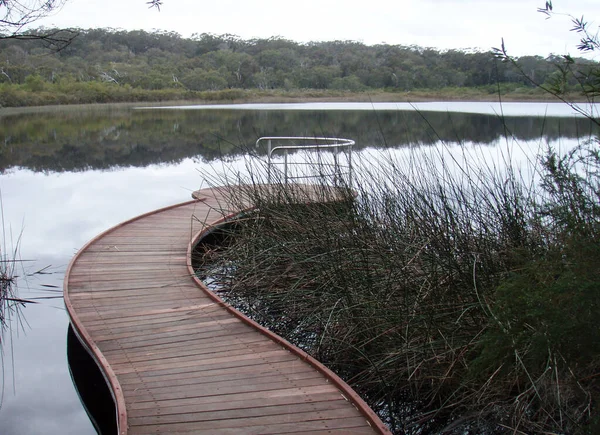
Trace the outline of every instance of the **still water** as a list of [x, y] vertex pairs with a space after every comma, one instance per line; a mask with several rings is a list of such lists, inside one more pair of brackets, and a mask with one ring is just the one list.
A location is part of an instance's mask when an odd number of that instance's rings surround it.
[[[260, 136], [322, 136], [351, 138], [357, 142], [356, 150], [373, 157], [377, 152], [419, 148], [434, 149], [444, 142], [447, 150], [464, 145], [492, 150], [501, 145], [534, 152], [549, 143], [556, 147], [596, 134], [586, 119], [573, 117], [573, 111], [564, 105], [523, 103], [500, 106], [489, 103], [431, 103], [418, 105], [418, 113], [411, 105], [391, 104], [321, 104], [255, 105], [139, 109], [102, 107], [83, 110], [57, 110], [9, 116], [0, 114], [0, 188], [6, 244], [4, 252], [15, 251], [23, 262], [19, 263], [19, 296], [26, 299], [57, 296], [68, 261], [84, 243], [102, 231], [124, 220], [159, 207], [188, 200], [192, 191], [208, 185], [200, 174], [204, 172], [244, 171], [243, 156], [252, 151], [264, 156], [264, 150], [254, 150], [254, 142]], [[0, 412], [0, 434], [91, 434], [96, 433], [81, 405], [69, 374], [66, 349], [68, 320], [61, 299], [40, 299], [38, 304], [28, 306], [12, 316], [11, 327], [2, 338], [3, 396]], [[44, 274], [33, 273], [44, 268]]]

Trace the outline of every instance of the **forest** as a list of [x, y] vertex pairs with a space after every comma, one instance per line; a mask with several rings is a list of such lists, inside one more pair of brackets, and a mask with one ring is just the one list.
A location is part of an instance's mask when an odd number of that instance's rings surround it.
[[[0, 39], [0, 106], [7, 107], [58, 104], [182, 100], [237, 100], [265, 95], [286, 96], [341, 96], [374, 91], [388, 93], [394, 98], [418, 99], [423, 91], [449, 99], [481, 99], [499, 93], [521, 99], [545, 97], [538, 84], [550, 86], [561, 81], [564, 56], [526, 56], [516, 59], [516, 64], [498, 59], [493, 51], [438, 50], [424, 47], [380, 44], [371, 46], [355, 41], [339, 41], [299, 43], [278, 37], [244, 40], [232, 34], [217, 35], [204, 33], [185, 38], [175, 32], [107, 29], [76, 29], [78, 35], [64, 48], [57, 52], [44, 47], [43, 40], [24, 40]], [[597, 68], [597, 63], [579, 57], [572, 66], [585, 83], [587, 71]], [[36, 29], [30, 33], [45, 32], [49, 29]], [[573, 78], [569, 84], [575, 88], [577, 81]]]

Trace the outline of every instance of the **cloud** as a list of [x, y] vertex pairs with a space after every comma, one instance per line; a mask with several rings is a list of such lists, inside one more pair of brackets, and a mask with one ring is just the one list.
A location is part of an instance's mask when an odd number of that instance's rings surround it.
[[[105, 27], [129, 29], [160, 29], [177, 32], [187, 37], [194, 33], [234, 34], [246, 38], [280, 36], [300, 42], [331, 40], [354, 40], [372, 44], [384, 42], [391, 44], [416, 45], [445, 49], [452, 48], [478, 47], [485, 50], [497, 45], [503, 36], [515, 54], [536, 54], [546, 55], [552, 52], [565, 52], [576, 43], [576, 37], [569, 32], [570, 22], [559, 17], [548, 22], [536, 10], [543, 2], [475, 0], [373, 0], [367, 3], [350, 0], [306, 0], [300, 4], [270, 0], [241, 1], [227, 0], [215, 3], [193, 0], [167, 0], [159, 12], [136, 2], [125, 2], [113, 0], [72, 0], [56, 15], [43, 23], [60, 26], [93, 27]], [[585, 0], [572, 0], [561, 9], [579, 16], [583, 13], [590, 17], [600, 16], [600, 4]]]

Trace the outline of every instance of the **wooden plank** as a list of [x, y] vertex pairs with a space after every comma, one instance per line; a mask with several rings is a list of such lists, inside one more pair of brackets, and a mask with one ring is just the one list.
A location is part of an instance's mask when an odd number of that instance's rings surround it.
[[[144, 328], [118, 332], [104, 331], [104, 335], [98, 333], [95, 337], [97, 342], [109, 341], [130, 338], [134, 339], [131, 343], [133, 346], [139, 340], [145, 341], [149, 338], [162, 338], [170, 336], [175, 340], [180, 336], [186, 336], [190, 334], [190, 330], [196, 333], [203, 333], [198, 330], [198, 321], [192, 321], [187, 323], [179, 322], [174, 325], [169, 325], [152, 328], [151, 330]], [[202, 322], [204, 331], [205, 329], [217, 325], [223, 325], [229, 323], [238, 323], [238, 320], [232, 316], [226, 318], [218, 320], [206, 320]]]
[[99, 324], [94, 327], [86, 327], [86, 329], [95, 334], [101, 336], [105, 336], [109, 334], [116, 336], [120, 334], [133, 333], [143, 331], [147, 331], [160, 330], [164, 328], [170, 328], [183, 325], [197, 325], [204, 322], [223, 321], [233, 318], [230, 313], [223, 312], [221, 313], [216, 313], [206, 316], [194, 318], [190, 317], [176, 320], [167, 318], [160, 322], [156, 322], [152, 324], [144, 324], [134, 323], [129, 326], [121, 326], [113, 328], [110, 323]]
[[251, 366], [252, 370], [241, 370], [238, 368], [233, 369], [217, 370], [199, 375], [195, 372], [184, 374], [180, 374], [176, 377], [168, 378], [162, 377], [159, 379], [145, 380], [140, 383], [140, 379], [135, 379], [135, 382], [127, 383], [122, 384], [124, 391], [138, 391], [143, 389], [150, 390], [161, 388], [173, 388], [178, 386], [202, 384], [229, 381], [242, 381], [250, 379], [258, 379], [266, 380], [270, 378], [292, 380], [315, 376], [315, 371], [310, 368], [303, 365], [296, 369], [285, 373], [275, 372], [269, 367], [262, 365]]
[[204, 371], [222, 368], [243, 367], [250, 365], [265, 364], [281, 361], [298, 361], [298, 357], [286, 351], [278, 351], [270, 354], [264, 354], [259, 356], [253, 355], [239, 356], [235, 358], [228, 358], [196, 360], [193, 359], [181, 362], [171, 362], [168, 366], [159, 364], [143, 366], [139, 365], [132, 367], [124, 366], [113, 370], [118, 374], [120, 378], [124, 375], [133, 373], [139, 376], [151, 376], [159, 374], [170, 374], [194, 370], [200, 373]]
[[[220, 328], [215, 330], [199, 332], [194, 329], [190, 333], [190, 330], [177, 331], [173, 333], [162, 334], [159, 338], [155, 338], [153, 334], [146, 334], [133, 340], [112, 340], [102, 346], [103, 352], [108, 354], [112, 351], [122, 352], [125, 347], [128, 356], [132, 356], [138, 353], [143, 353], [159, 355], [163, 353], [168, 353], [178, 348], [183, 348], [191, 350], [197, 348], [212, 349], [230, 346], [240, 344], [244, 344], [264, 341], [264, 337], [260, 334], [254, 331], [250, 331], [246, 328], [239, 328], [237, 332], [231, 329]], [[239, 326], [237, 322], [233, 324]]]
[[[205, 432], [201, 428], [181, 429], [174, 431], [168, 431], [169, 435], [180, 435], [194, 433], [206, 433], [222, 435], [235, 435], [284, 434], [302, 433], [319, 434], [347, 434], [351, 435], [356, 434], [374, 433], [373, 429], [367, 428], [364, 420], [358, 419], [350, 419], [342, 421], [338, 424], [338, 428], [330, 429], [325, 425], [326, 429], [315, 427], [314, 422], [285, 424], [273, 426], [259, 426], [244, 428], [242, 429], [238, 427], [232, 428], [224, 428], [212, 429]], [[128, 432], [135, 435], [144, 434], [149, 435], [161, 432], [153, 432], [151, 427], [132, 427]]]
[[186, 257], [184, 253], [178, 255], [176, 254], [168, 255], [171, 253], [151, 252], [125, 252], [113, 250], [97, 251], [91, 251], [89, 249], [80, 252], [75, 263], [79, 266], [80, 264], [84, 265], [94, 261], [95, 258], [104, 259], [102, 258], [118, 260], [119, 259], [123, 261], [141, 261], [158, 259], [162, 259], [166, 261], [177, 258]]
[[128, 262], [125, 264], [120, 264], [124, 261], [121, 259], [99, 259], [93, 262], [93, 261], [82, 263], [82, 267], [78, 269], [78, 274], [104, 273], [123, 272], [162, 270], [166, 268], [170, 270], [174, 270], [174, 268], [179, 268], [177, 272], [189, 275], [187, 268], [183, 267], [181, 263], [185, 264], [185, 260], [181, 260], [180, 264], [166, 260], [158, 260], [162, 257], [157, 257], [157, 259], [138, 260], [134, 262]]
[[274, 399], [279, 399], [284, 400], [288, 398], [294, 398], [298, 399], [323, 394], [333, 393], [340, 394], [338, 389], [334, 386], [330, 384], [299, 388], [282, 388], [275, 390], [256, 391], [244, 393], [239, 393], [234, 396], [230, 395], [218, 395], [191, 397], [184, 399], [180, 398], [176, 400], [163, 400], [156, 403], [150, 402], [130, 402], [127, 408], [131, 410], [154, 409], [160, 409], [179, 406], [188, 406], [192, 407], [201, 406], [208, 404], [213, 404], [216, 406], [225, 406], [234, 401], [241, 401], [249, 403], [262, 403], [263, 400]]
[[126, 400], [138, 404], [144, 402], [157, 403], [163, 401], [169, 401], [173, 404], [193, 398], [205, 398], [213, 396], [221, 397], [226, 397], [230, 400], [235, 400], [241, 394], [247, 393], [254, 394], [263, 393], [267, 395], [272, 392], [276, 393], [282, 390], [296, 389], [301, 392], [306, 387], [323, 385], [323, 380], [316, 378], [310, 379], [298, 380], [294, 382], [274, 382], [270, 383], [252, 382], [240, 383], [233, 385], [221, 386], [218, 384], [202, 384], [191, 386], [188, 388], [178, 388], [174, 390], [159, 392], [154, 392], [149, 393], [137, 390], [134, 392], [125, 391]]
[[[135, 320], [136, 317], [141, 317], [165, 315], [169, 316], [173, 314], [178, 314], [182, 312], [186, 313], [186, 314], [192, 311], [203, 310], [209, 308], [214, 308], [218, 304], [208, 299], [205, 303], [199, 303], [192, 305], [185, 305], [176, 307], [164, 308], [146, 307], [148, 306], [140, 307], [136, 309], [132, 309], [127, 312], [127, 318]], [[103, 310], [102, 317], [104, 320], [113, 319], [120, 319], [124, 316], [122, 310], [113, 311], [114, 303], [107, 309]], [[93, 319], [96, 315], [78, 315], [82, 319], [88, 318]]]
[[181, 247], [173, 246], [167, 246], [160, 244], [156, 244], [139, 245], [118, 245], [114, 244], [94, 245], [87, 249], [87, 252], [94, 253], [98, 252], [100, 253], [109, 252], [130, 253], [134, 254], [143, 253], [145, 254], [152, 253], [163, 255], [167, 253], [172, 253], [181, 255], [182, 252]]
[[[121, 313], [126, 314], [131, 310], [143, 306], [149, 309], [165, 307], [174, 309], [182, 306], [183, 304], [192, 302], [188, 298], [180, 296], [176, 299], [171, 293], [160, 295], [148, 295], [144, 294], [133, 297], [119, 297], [119, 302], [117, 306], [114, 303], [115, 294], [110, 297], [100, 298], [91, 297], [87, 298], [78, 298], [76, 302], [77, 309], [79, 314], [100, 309], [104, 310], [108, 305], [110, 308], [109, 315]], [[193, 297], [194, 295], [191, 291], [188, 297]]]
[[[182, 414], [167, 414], [161, 413], [160, 415], [136, 417], [131, 417], [129, 421], [130, 425], [134, 426], [153, 425], [162, 425], [172, 423], [195, 422], [208, 422], [218, 420], [234, 419], [272, 416], [273, 418], [295, 414], [304, 413], [320, 413], [326, 411], [340, 410], [347, 407], [348, 403], [344, 399], [340, 398], [339, 399], [326, 402], [310, 402], [290, 404], [277, 404], [269, 406], [236, 408], [232, 408], [221, 410], [199, 411]], [[349, 416], [358, 416], [358, 412], [350, 413]]]
[[163, 314], [136, 317], [134, 318], [125, 317], [118, 319], [111, 318], [106, 320], [99, 316], [94, 320], [86, 323], [86, 327], [91, 330], [107, 328], [113, 330], [117, 330], [121, 328], [134, 327], [140, 327], [147, 328], [159, 324], [170, 323], [184, 321], [196, 321], [200, 323], [204, 320], [215, 320], [218, 318], [226, 318], [231, 317], [231, 314], [223, 311], [217, 306], [212, 309], [208, 308], [204, 309], [191, 310], [183, 313]]
[[155, 395], [165, 392], [171, 392], [176, 387], [179, 394], [186, 389], [193, 392], [198, 395], [204, 396], [203, 392], [217, 385], [220, 391], [226, 386], [225, 382], [235, 382], [236, 387], [243, 383], [246, 386], [251, 385], [258, 388], [262, 385], [275, 385], [279, 390], [282, 386], [297, 387], [296, 382], [321, 379], [321, 382], [314, 382], [319, 386], [322, 382], [322, 375], [309, 370], [300, 373], [288, 374], [279, 374], [265, 373], [261, 375], [251, 373], [247, 373], [233, 377], [231, 375], [207, 378], [203, 378], [197, 377], [189, 379], [173, 381], [173, 380], [149, 383], [145, 382], [137, 388], [124, 388], [125, 393], [129, 398], [131, 393], [134, 395], [151, 394], [153, 398], [159, 397]]
[[[111, 297], [116, 296], [121, 297], [132, 296], [155, 295], [166, 294], [167, 292], [172, 294], [177, 291], [192, 291], [202, 293], [188, 282], [179, 282], [175, 284], [168, 284], [141, 282], [127, 283], [114, 282], [102, 283], [84, 283], [74, 284], [69, 281], [68, 286], [75, 287], [73, 297], [78, 297], [91, 296], [97, 299], [104, 297]], [[112, 292], [119, 292], [118, 295]]]
[[[178, 285], [176, 289], [170, 288], [167, 292], [164, 287], [158, 288], [124, 289], [102, 290], [99, 289], [95, 290], [76, 291], [72, 296], [72, 302], [83, 308], [87, 305], [95, 304], [105, 305], [107, 310], [118, 311], [126, 309], [127, 305], [139, 306], [163, 301], [167, 304], [182, 304], [195, 302], [199, 299], [209, 299], [197, 294], [199, 289], [195, 289], [191, 286]], [[115, 303], [115, 298], [118, 298], [118, 303]]]
[[290, 352], [282, 348], [280, 348], [258, 353], [234, 352], [220, 356], [209, 355], [189, 356], [179, 357], [175, 356], [158, 360], [144, 361], [138, 362], [134, 365], [128, 362], [118, 363], [111, 363], [116, 374], [127, 373], [134, 371], [140, 371], [151, 370], [163, 367], [175, 368], [195, 366], [202, 370], [202, 366], [212, 366], [216, 364], [261, 359], [266, 363], [270, 357], [287, 355]]
[[123, 385], [146, 383], [159, 382], [166, 380], [188, 379], [194, 377], [198, 377], [202, 379], [208, 379], [224, 375], [237, 373], [244, 374], [285, 373], [294, 373], [307, 367], [307, 365], [295, 358], [288, 356], [288, 358], [277, 361], [270, 360], [266, 365], [263, 360], [248, 361], [237, 364], [232, 364], [220, 366], [204, 367], [201, 373], [195, 368], [170, 370], [164, 369], [154, 372], [140, 372], [129, 374], [124, 374], [120, 378]]
[[312, 403], [324, 401], [329, 401], [346, 400], [336, 391], [331, 392], [291, 395], [287, 396], [269, 397], [265, 397], [258, 400], [231, 400], [224, 402], [197, 403], [192, 405], [168, 406], [160, 405], [167, 402], [160, 402], [158, 408], [154, 407], [137, 409], [130, 409], [129, 416], [134, 418], [158, 415], [171, 415], [184, 414], [192, 412], [208, 412], [235, 409], [240, 410], [248, 408], [258, 408], [276, 405], [290, 405]]
[[272, 378], [266, 377], [247, 378], [242, 380], [245, 382], [233, 381], [187, 383], [189, 384], [179, 386], [175, 389], [171, 387], [159, 387], [145, 388], [142, 385], [139, 389], [125, 390], [125, 397], [137, 403], [147, 401], [156, 402], [166, 400], [174, 400], [185, 399], [193, 397], [206, 397], [216, 395], [229, 395], [232, 400], [240, 393], [258, 392], [260, 391], [265, 392], [290, 388], [295, 388], [302, 390], [304, 387], [322, 385], [324, 382], [323, 377], [314, 373], [295, 374], [288, 379], [281, 375]]
[[363, 421], [358, 420], [355, 427], [347, 427], [331, 429], [319, 430], [309, 429], [303, 430], [291, 429], [291, 431], [280, 432], [280, 433], [297, 434], [304, 434], [308, 433], [312, 435], [327, 435], [331, 434], [346, 435], [360, 435], [373, 434], [373, 430], [370, 426], [366, 428]]
[[103, 363], [110, 366], [111, 381], [120, 383], [116, 401], [124, 404], [117, 413], [130, 419], [119, 426], [122, 433], [300, 433], [304, 432], [373, 433], [366, 419], [329, 379], [284, 346], [273, 341], [214, 302], [195, 282], [187, 267], [188, 244], [198, 231], [222, 218], [226, 207], [222, 190], [211, 190], [206, 201], [188, 203], [149, 214], [116, 227], [86, 246], [72, 262], [65, 280], [65, 301], [70, 314], [78, 321], [84, 336], [95, 345]]
[[185, 358], [190, 358], [199, 359], [219, 357], [229, 357], [244, 354], [270, 351], [277, 348], [277, 344], [263, 340], [250, 343], [239, 343], [230, 339], [218, 346], [203, 346], [202, 344], [190, 345], [183, 345], [175, 348], [163, 349], [159, 352], [155, 351], [130, 352], [128, 348], [111, 353], [107, 352], [102, 348], [104, 353], [111, 356], [110, 360], [112, 364], [127, 363], [141, 363], [150, 364], [156, 361], [165, 364], [169, 364], [171, 360], [181, 361]]
[[[347, 407], [343, 409], [327, 411], [328, 420], [317, 413], [310, 412], [282, 415], [254, 417], [205, 421], [195, 421], [167, 424], [159, 424], [149, 426], [131, 426], [130, 433], [149, 433], [153, 434], [206, 431], [211, 431], [223, 429], [232, 429], [243, 430], [243, 434], [260, 434], [283, 433], [292, 430], [305, 430], [337, 428], [343, 428], [361, 421], [366, 424], [365, 418], [356, 416], [357, 410]], [[138, 427], [143, 431], [138, 431]]]
[[182, 269], [165, 277], [165, 270], [157, 270], [154, 268], [149, 268], [146, 270], [88, 270], [71, 274], [69, 283], [76, 283], [80, 281], [87, 282], [93, 281], [95, 283], [116, 281], [120, 283], [129, 281], [134, 282], [139, 282], [148, 281], [154, 284], [161, 283], [166, 285], [175, 284], [180, 281], [189, 280], [190, 275]]

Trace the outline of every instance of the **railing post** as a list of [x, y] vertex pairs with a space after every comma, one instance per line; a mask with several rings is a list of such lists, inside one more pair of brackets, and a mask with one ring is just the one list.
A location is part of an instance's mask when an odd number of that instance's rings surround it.
[[352, 163], [352, 146], [351, 144], [348, 148], [348, 168], [349, 173], [348, 178], [348, 186], [351, 190], [352, 188], [352, 174], [353, 170]]
[[341, 175], [339, 165], [339, 149], [336, 145], [333, 150], [334, 166], [334, 186], [338, 186], [339, 182], [339, 178], [341, 178]]
[[285, 184], [289, 183], [288, 182], [288, 149], [284, 150], [284, 176]]
[[271, 160], [272, 144], [271, 139], [267, 139], [267, 167], [268, 183], [271, 184], [271, 167], [272, 165]]

